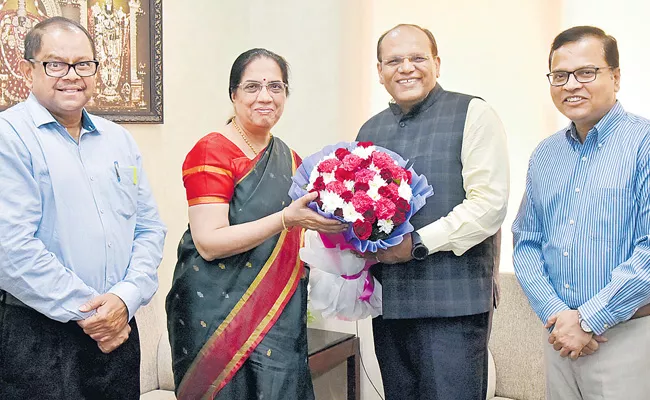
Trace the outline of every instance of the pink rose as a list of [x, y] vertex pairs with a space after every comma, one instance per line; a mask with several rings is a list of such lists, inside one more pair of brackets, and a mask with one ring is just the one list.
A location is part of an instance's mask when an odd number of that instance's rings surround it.
[[390, 219], [394, 215], [396, 211], [396, 207], [394, 203], [390, 200], [386, 198], [382, 197], [375, 204], [375, 212], [378, 219]]
[[333, 181], [325, 185], [325, 190], [327, 190], [336, 194], [340, 196], [342, 194], [347, 191], [347, 189], [345, 185], [341, 182], [337, 181]]
[[367, 194], [368, 193], [361, 191], [357, 191], [359, 192], [355, 192], [351, 201], [351, 202], [354, 207], [356, 211], [362, 214], [366, 211], [373, 208], [374, 202]]
[[349, 171], [356, 171], [359, 167], [360, 163], [364, 160], [362, 158], [354, 154], [349, 154], [344, 157], [342, 164], [343, 168]]
[[325, 173], [330, 173], [334, 171], [334, 169], [341, 165], [341, 161], [337, 159], [333, 158], [335, 159], [328, 159], [320, 162], [317, 167], [318, 172]]
[[354, 178], [354, 182], [357, 183], [366, 183], [366, 184], [373, 179], [376, 174], [377, 173], [371, 170], [363, 169], [356, 172], [355, 171]]
[[387, 168], [390, 166], [395, 165], [393, 160], [388, 154], [381, 152], [376, 151], [372, 153], [372, 161], [377, 168], [382, 169]]

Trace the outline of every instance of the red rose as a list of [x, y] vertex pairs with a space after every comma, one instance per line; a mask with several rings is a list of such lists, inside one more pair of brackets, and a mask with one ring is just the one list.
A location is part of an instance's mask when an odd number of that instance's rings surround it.
[[366, 184], [373, 179], [376, 174], [374, 171], [370, 170], [363, 169], [358, 171], [354, 173], [354, 179], [355, 183], [362, 183]]
[[340, 196], [343, 193], [347, 191], [347, 189], [345, 185], [341, 182], [337, 181], [332, 181], [325, 186], [325, 190], [327, 190], [336, 194]]
[[397, 212], [399, 212], [406, 213], [410, 211], [411, 207], [409, 203], [404, 199], [400, 197], [395, 200], [395, 201], [395, 203]]
[[366, 158], [368, 159], [362, 159], [361, 164], [360, 162], [359, 168], [368, 168], [370, 165], [372, 161], [370, 158]]
[[366, 221], [365, 221], [358, 220], [353, 223], [353, 230], [357, 237], [361, 240], [365, 240], [369, 238], [372, 232], [372, 224]]
[[342, 182], [347, 180], [354, 181], [355, 176], [355, 172], [349, 171], [343, 168], [338, 168], [335, 172], [335, 179]]
[[366, 211], [373, 208], [374, 202], [367, 194], [368, 193], [361, 191], [357, 191], [359, 192], [355, 192], [351, 201], [351, 202], [354, 207], [356, 211], [362, 214]]
[[343, 168], [349, 171], [355, 171], [358, 169], [360, 164], [363, 160], [362, 158], [354, 154], [347, 154], [342, 161], [342, 164]]
[[320, 191], [325, 189], [325, 185], [324, 180], [322, 176], [318, 176], [320, 177], [317, 177], [313, 184], [313, 188], [317, 190], [318, 191]]
[[391, 170], [387, 168], [385, 168], [380, 171], [380, 175], [382, 179], [388, 183], [390, 183], [392, 182], [394, 178], [393, 174]]
[[358, 191], [367, 192], [369, 189], [369, 185], [366, 183], [361, 182], [357, 182], [354, 184], [354, 188], [355, 192], [360, 192]]
[[343, 148], [339, 148], [335, 150], [335, 155], [337, 159], [342, 161], [345, 157], [346, 155], [351, 154], [347, 149]]
[[364, 220], [372, 224], [376, 222], [377, 219], [375, 213], [373, 209], [369, 209], [363, 213]]
[[360, 147], [366, 148], [374, 145], [373, 144], [371, 141], [365, 141], [363, 142], [358, 142], [357, 146], [358, 145]]
[[333, 158], [334, 159], [328, 159], [320, 162], [317, 167], [318, 172], [325, 173], [330, 173], [334, 171], [337, 167], [341, 165], [341, 161], [337, 159]]
[[353, 197], [353, 193], [350, 191], [346, 191], [340, 195], [342, 199], [346, 202], [350, 202], [351, 201]]
[[376, 151], [372, 153], [372, 161], [377, 168], [382, 169], [387, 168], [390, 166], [395, 165], [394, 160], [387, 154], [382, 152], [378, 152]]
[[394, 202], [399, 198], [398, 187], [395, 183], [391, 182], [391, 183], [378, 189], [378, 193], [383, 197], [385, 197], [393, 201]]
[[396, 208], [395, 204], [390, 200], [386, 198], [382, 197], [375, 204], [375, 209], [376, 215], [378, 219], [390, 219], [395, 214]]
[[406, 218], [405, 214], [401, 212], [397, 211], [391, 219], [395, 227], [405, 222]]
[[337, 208], [334, 212], [333, 214], [338, 217], [341, 218], [343, 218], [343, 210], [341, 208]]

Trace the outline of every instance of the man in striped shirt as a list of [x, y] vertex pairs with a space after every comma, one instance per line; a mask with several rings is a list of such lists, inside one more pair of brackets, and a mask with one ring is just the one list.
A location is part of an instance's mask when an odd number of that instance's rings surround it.
[[548, 399], [644, 399], [650, 396], [650, 380], [647, 375], [650, 365], [650, 317], [642, 318], [649, 314], [650, 288], [650, 121], [626, 112], [616, 98], [621, 83], [617, 40], [595, 27], [580, 26], [563, 31], [554, 39], [549, 57], [549, 78], [551, 96], [558, 110], [571, 120], [571, 124], [542, 142], [534, 151], [529, 162], [525, 195], [513, 226], [515, 271], [532, 307], [549, 331], [545, 352]]

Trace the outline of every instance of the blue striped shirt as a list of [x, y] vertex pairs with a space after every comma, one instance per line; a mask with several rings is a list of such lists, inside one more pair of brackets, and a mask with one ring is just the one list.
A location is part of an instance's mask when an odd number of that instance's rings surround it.
[[526, 183], [526, 191], [512, 229], [514, 237], [514, 269], [533, 309], [544, 323], [553, 315], [566, 309], [578, 309], [582, 317], [595, 333], [600, 334], [618, 323], [628, 320], [638, 308], [650, 302], [650, 185], [650, 121], [629, 113], [618, 102], [588, 133], [584, 143], [580, 144], [573, 124], [541, 142], [530, 158]]
[[77, 144], [66, 130], [31, 94], [26, 101], [0, 113], [0, 289], [5, 290], [32, 308], [57, 321], [81, 320], [89, 316], [78, 311], [81, 305], [99, 294], [110, 292], [124, 300], [131, 318], [140, 306], [147, 303], [158, 288], [157, 268], [161, 260], [166, 229], [161, 221], [143, 169], [140, 153], [131, 135], [123, 127], [83, 111], [81, 135]]

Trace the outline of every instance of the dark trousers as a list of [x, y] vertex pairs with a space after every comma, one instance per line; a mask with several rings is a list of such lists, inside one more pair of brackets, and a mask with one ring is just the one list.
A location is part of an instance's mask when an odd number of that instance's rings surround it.
[[490, 320], [490, 312], [460, 317], [411, 319], [384, 319], [380, 316], [373, 319], [373, 330], [375, 349], [383, 381], [386, 400], [481, 400], [486, 399], [488, 367], [488, 354], [487, 349]]
[[23, 400], [28, 399], [51, 400], [108, 399], [121, 400], [140, 399], [140, 351], [138, 331], [134, 318], [130, 323], [132, 329], [129, 339], [121, 346], [109, 354], [102, 353], [93, 339], [86, 335], [76, 322], [62, 323], [54, 321], [31, 309], [23, 306], [10, 305], [0, 300], [0, 400]]

